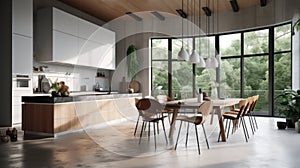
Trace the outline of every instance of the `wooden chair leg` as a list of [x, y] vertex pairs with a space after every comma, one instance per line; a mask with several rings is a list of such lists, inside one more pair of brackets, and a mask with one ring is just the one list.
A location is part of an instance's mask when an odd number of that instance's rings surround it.
[[[221, 131], [220, 129], [218, 140], [218, 142], [220, 142], [221, 132]], [[224, 133], [225, 131], [226, 133], [227, 124], [226, 122], [225, 127]], [[225, 120], [223, 117], [223, 124]]]

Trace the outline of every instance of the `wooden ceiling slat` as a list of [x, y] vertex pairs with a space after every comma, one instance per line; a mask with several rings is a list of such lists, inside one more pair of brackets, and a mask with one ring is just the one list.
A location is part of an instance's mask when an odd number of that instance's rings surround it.
[[[80, 10], [85, 12], [98, 18], [105, 21], [109, 21], [124, 15], [127, 12], [132, 12], [151, 11], [166, 12], [171, 13], [177, 15], [176, 10], [182, 8], [181, 4], [183, 0], [59, 0]], [[210, 8], [213, 13], [217, 10], [222, 11], [231, 11], [231, 6], [229, 0], [210, 0]], [[237, 0], [239, 5], [240, 9], [252, 6], [260, 6], [260, 0]], [[189, 0], [189, 15], [193, 13], [194, 7], [190, 6], [194, 3], [194, 0]], [[199, 12], [198, 6], [199, 0], [195, 0], [196, 4], [195, 8], [197, 15]], [[206, 6], [206, 0], [201, 0], [201, 7]], [[184, 6], [184, 10], [186, 13], [186, 6]], [[184, 5], [188, 4], [185, 0]], [[219, 7], [217, 9], [217, 2]], [[199, 11], [203, 14], [202, 10]], [[272, 0], [268, 0], [268, 4], [269, 2]], [[213, 9], [213, 3], [215, 3]]]

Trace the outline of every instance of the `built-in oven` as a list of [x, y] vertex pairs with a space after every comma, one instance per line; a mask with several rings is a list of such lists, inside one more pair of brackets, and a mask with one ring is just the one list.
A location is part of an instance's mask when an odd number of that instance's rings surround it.
[[30, 75], [22, 74], [17, 74], [13, 76], [13, 89], [23, 89], [21, 90], [26, 89], [31, 89], [31, 81], [32, 83]]

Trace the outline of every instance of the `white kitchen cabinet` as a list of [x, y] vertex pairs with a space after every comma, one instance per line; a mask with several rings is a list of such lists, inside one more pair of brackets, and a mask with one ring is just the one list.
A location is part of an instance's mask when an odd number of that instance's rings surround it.
[[53, 60], [55, 60], [57, 62], [63, 62], [71, 64], [76, 64], [77, 62], [78, 44], [78, 38], [74, 36], [69, 35], [61, 32], [55, 31], [53, 31]]
[[80, 18], [78, 18], [78, 37], [85, 39], [91, 40], [91, 39], [94, 35], [94, 34], [98, 29], [99, 28], [101, 27], [94, 24]]
[[26, 74], [30, 74], [32, 73], [33, 61], [32, 63], [33, 51], [33, 42], [32, 38], [31, 38], [16, 34], [13, 34], [12, 37], [12, 43], [13, 41], [12, 48], [12, 73]]
[[[111, 31], [65, 12], [55, 8], [46, 8], [38, 11], [37, 20], [37, 36], [36, 40], [37, 48], [37, 61], [44, 62], [62, 63], [106, 69], [113, 70], [115, 69], [115, 33]], [[111, 61], [108, 63], [103, 61]]]
[[33, 0], [12, 0], [12, 32], [16, 34], [19, 34], [30, 37], [33, 37]]
[[30, 88], [21, 90], [14, 89], [12, 92], [12, 125], [17, 125], [21, 123], [22, 123], [22, 101], [21, 103], [22, 96], [27, 96], [32, 95], [32, 89]]
[[68, 13], [63, 11], [56, 8], [52, 8], [53, 14], [53, 29], [59, 31], [76, 36], [77, 36], [78, 32], [78, 21], [77, 17]]

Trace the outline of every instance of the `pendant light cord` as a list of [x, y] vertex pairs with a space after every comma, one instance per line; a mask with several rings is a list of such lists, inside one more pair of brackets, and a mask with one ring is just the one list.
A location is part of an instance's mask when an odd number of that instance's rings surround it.
[[[183, 46], [183, 15], [182, 18], [182, 35], [181, 33], [182, 37], [182, 48]], [[184, 2], [183, 1], [185, 0], [182, 0], [182, 12], [183, 10]]]

